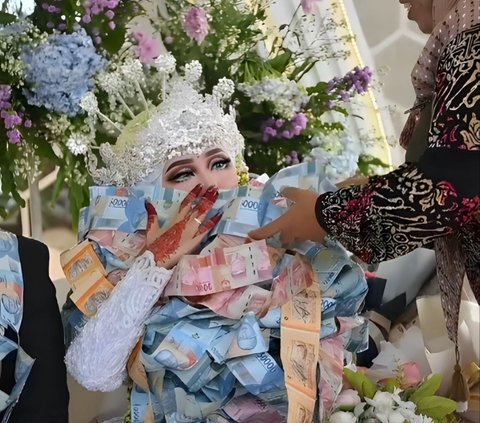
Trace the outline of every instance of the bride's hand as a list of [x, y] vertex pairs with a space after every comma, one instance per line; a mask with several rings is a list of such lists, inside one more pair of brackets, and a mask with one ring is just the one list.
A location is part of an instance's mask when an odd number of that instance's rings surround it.
[[205, 220], [207, 215], [210, 211], [218, 197], [218, 187], [210, 187], [203, 193], [203, 185], [197, 185], [186, 197], [181, 203], [178, 215], [169, 227], [163, 229], [159, 227], [157, 213], [154, 206], [150, 203], [146, 204], [148, 216], [147, 235], [147, 250], [150, 250], [154, 255], [157, 265], [168, 269], [176, 265], [179, 260], [183, 255], [188, 254], [195, 250], [200, 244], [205, 234], [209, 231], [219, 222], [221, 215], [217, 214], [207, 221]]

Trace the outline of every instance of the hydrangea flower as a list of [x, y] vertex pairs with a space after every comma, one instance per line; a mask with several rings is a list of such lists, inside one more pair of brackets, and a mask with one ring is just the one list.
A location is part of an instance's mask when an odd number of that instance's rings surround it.
[[253, 103], [259, 104], [263, 102], [267, 102], [271, 103], [275, 113], [286, 118], [292, 118], [308, 102], [309, 98], [302, 89], [301, 90], [296, 82], [287, 79], [273, 78], [265, 78], [252, 84], [240, 84], [239, 89], [245, 93], [250, 98]]
[[70, 150], [72, 154], [77, 155], [81, 155], [85, 154], [88, 150], [89, 145], [90, 141], [89, 137], [83, 134], [77, 133], [71, 135], [66, 144], [68, 149]]
[[325, 171], [329, 179], [334, 183], [339, 182], [348, 178], [355, 174], [358, 169], [358, 162], [361, 151], [361, 145], [344, 132], [340, 132], [334, 131], [327, 135], [321, 135], [314, 137], [311, 141], [313, 148], [310, 153], [313, 159], [324, 159], [327, 163]]
[[48, 37], [46, 42], [33, 49], [25, 50], [22, 54], [22, 59], [26, 65], [26, 75], [25, 80], [28, 87], [23, 90], [29, 104], [40, 107], [44, 107], [51, 111], [70, 116], [76, 115], [80, 110], [80, 100], [94, 85], [93, 76], [105, 66], [106, 61], [97, 53], [90, 37], [82, 29], [77, 32], [70, 34], [61, 34], [55, 33]]
[[174, 72], [176, 68], [176, 59], [171, 53], [167, 52], [166, 53], [159, 55], [155, 60], [155, 66], [159, 72], [168, 75]]

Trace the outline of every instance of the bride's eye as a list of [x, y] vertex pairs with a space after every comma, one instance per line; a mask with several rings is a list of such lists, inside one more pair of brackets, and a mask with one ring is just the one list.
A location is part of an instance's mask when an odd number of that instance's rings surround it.
[[186, 168], [174, 173], [170, 176], [169, 175], [168, 180], [172, 182], [181, 183], [187, 181], [190, 177], [194, 176], [194, 174], [193, 170], [189, 168]]
[[221, 158], [223, 159], [218, 159], [212, 162], [211, 169], [214, 170], [223, 170], [229, 167], [231, 162], [231, 159], [227, 158]]

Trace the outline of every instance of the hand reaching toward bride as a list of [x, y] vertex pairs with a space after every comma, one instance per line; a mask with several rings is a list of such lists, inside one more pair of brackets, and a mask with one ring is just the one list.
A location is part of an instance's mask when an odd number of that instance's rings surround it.
[[220, 220], [222, 214], [218, 214], [207, 220], [206, 218], [218, 198], [218, 187], [209, 187], [205, 192], [202, 185], [197, 185], [186, 197], [182, 202], [180, 206], [179, 212], [172, 224], [167, 228], [159, 228], [157, 213], [153, 204], [147, 202], [146, 206], [148, 215], [147, 236], [147, 250], [151, 251], [154, 255], [157, 266], [169, 269], [176, 265], [180, 258], [185, 254], [189, 254], [199, 246], [205, 234], [213, 228]]

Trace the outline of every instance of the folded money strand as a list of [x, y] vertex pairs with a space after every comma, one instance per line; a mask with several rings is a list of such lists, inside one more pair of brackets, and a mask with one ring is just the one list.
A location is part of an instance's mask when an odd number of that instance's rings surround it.
[[[92, 205], [82, 215], [82, 236], [93, 241], [91, 246], [103, 268], [97, 267], [103, 278], [119, 280], [111, 295], [89, 322], [108, 319], [102, 312], [118, 291], [126, 303], [131, 296], [120, 274], [131, 266], [129, 261], [145, 243], [151, 243], [152, 236], [144, 235], [154, 224], [161, 235], [185, 216], [208, 241], [194, 250], [197, 254], [180, 254], [177, 266], [162, 283], [166, 283], [162, 298], [147, 296], [150, 313], [138, 314], [129, 348], [120, 347], [123, 363], [139, 337], [143, 336], [129, 362], [129, 374], [136, 383], [132, 399], [132, 421], [142, 421], [154, 414], [155, 421], [178, 423], [265, 421], [269, 418], [288, 423], [311, 422], [317, 418], [316, 401], [326, 395], [319, 409], [324, 412], [338, 381], [335, 373], [343, 352], [322, 363], [322, 349], [332, 343], [343, 351], [344, 345], [354, 351], [364, 347], [365, 328], [360, 320], [351, 317], [357, 312], [366, 290], [366, 283], [360, 268], [352, 262], [343, 248], [336, 244], [297, 243], [287, 254], [282, 248], [273, 248], [264, 242], [249, 242], [245, 237], [247, 232], [282, 214], [288, 205], [278, 198], [280, 188], [288, 184], [319, 191], [331, 188], [315, 162], [291, 168], [274, 176], [265, 186], [246, 187], [218, 192], [216, 201], [209, 201], [204, 220], [192, 211], [199, 207], [204, 196], [199, 188], [190, 194], [156, 186], [142, 185], [128, 192], [102, 187], [92, 189]], [[110, 368], [99, 359], [91, 361], [89, 371], [93, 374], [95, 366], [103, 366], [106, 383], [113, 387], [125, 374], [125, 364]], [[141, 213], [133, 206], [147, 199], [154, 208], [147, 214], [148, 206]], [[101, 229], [94, 226], [109, 218], [115, 228]], [[111, 210], [114, 204], [96, 197], [116, 199], [121, 210]], [[84, 348], [88, 348], [86, 338], [101, 340], [87, 329]], [[119, 326], [114, 318], [105, 327]], [[318, 383], [318, 362], [323, 368]], [[128, 209], [129, 197], [135, 197]], [[92, 386], [99, 381], [85, 381]]]

